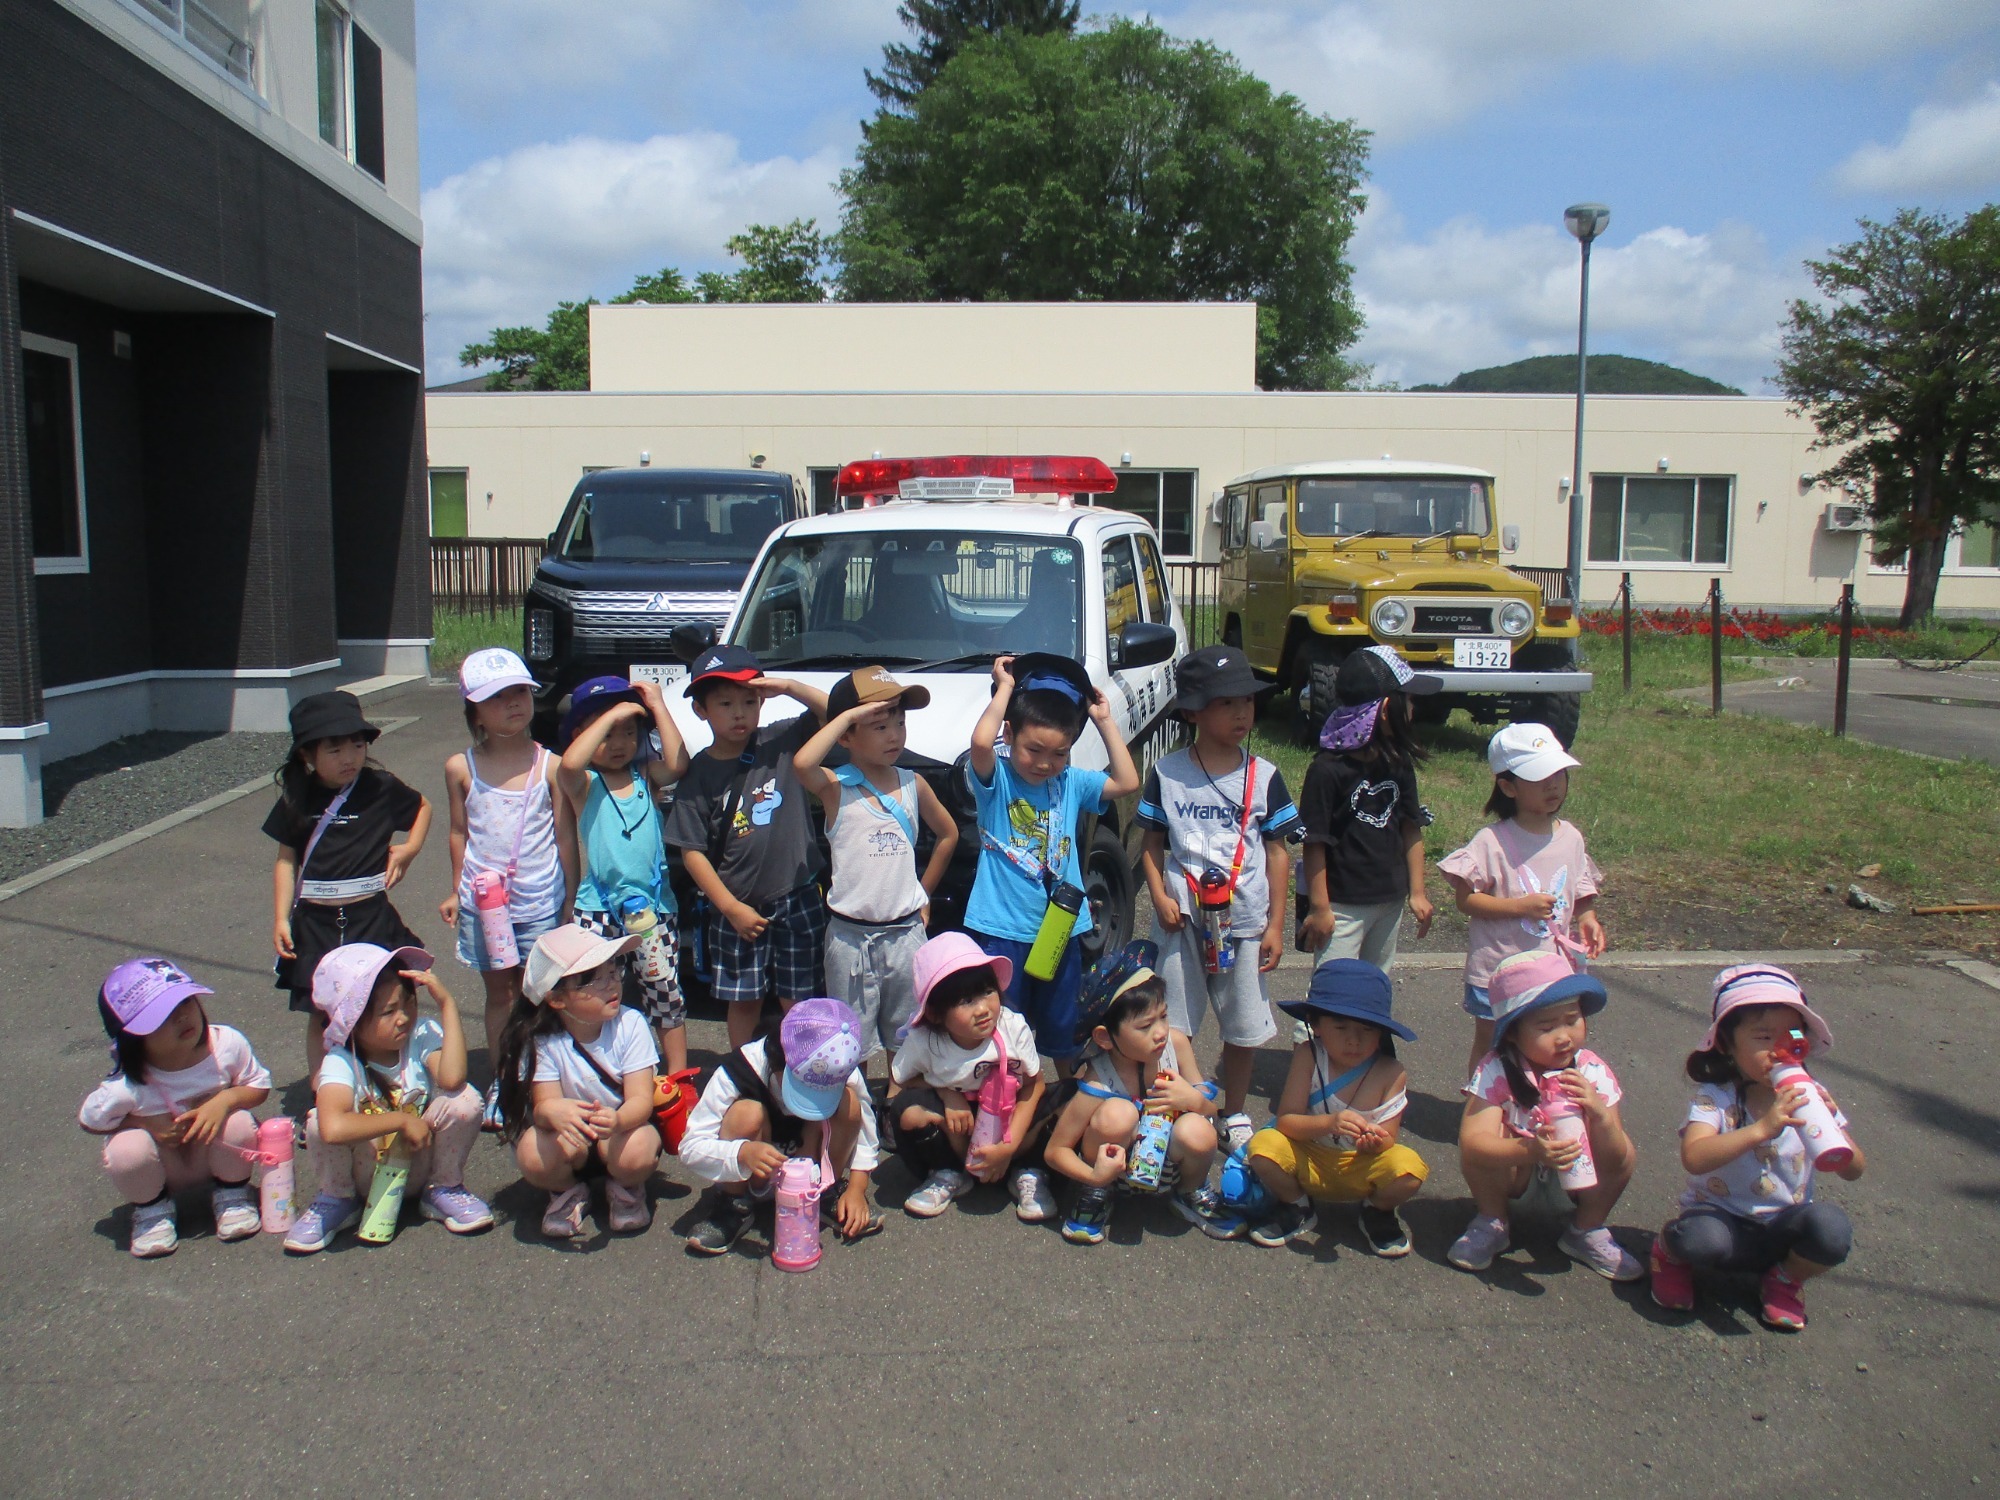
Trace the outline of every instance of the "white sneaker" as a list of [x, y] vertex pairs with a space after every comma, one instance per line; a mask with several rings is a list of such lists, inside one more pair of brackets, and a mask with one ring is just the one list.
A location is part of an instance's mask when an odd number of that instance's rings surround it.
[[942, 1169], [932, 1173], [905, 1201], [904, 1210], [914, 1216], [928, 1218], [940, 1215], [954, 1202], [972, 1189], [975, 1181], [964, 1172], [953, 1169]]
[[261, 1229], [261, 1215], [251, 1188], [246, 1185], [229, 1185], [215, 1187], [210, 1195], [218, 1239], [227, 1242], [251, 1238]]
[[1017, 1218], [1023, 1222], [1038, 1223], [1053, 1219], [1057, 1213], [1057, 1206], [1043, 1170], [1035, 1167], [1024, 1167], [1013, 1172], [1010, 1183], [1015, 1200]]
[[1237, 1112], [1226, 1116], [1220, 1123], [1223, 1140], [1223, 1152], [1225, 1156], [1246, 1149], [1255, 1132], [1255, 1127], [1247, 1113]]
[[153, 1258], [174, 1253], [178, 1243], [175, 1202], [170, 1196], [156, 1203], [134, 1206], [129, 1251], [135, 1258]]

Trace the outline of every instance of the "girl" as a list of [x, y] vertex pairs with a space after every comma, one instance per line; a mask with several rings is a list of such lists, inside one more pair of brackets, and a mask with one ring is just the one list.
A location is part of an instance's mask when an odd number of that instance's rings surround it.
[[[438, 908], [444, 923], [456, 929], [457, 959], [480, 974], [484, 990], [483, 1030], [490, 1064], [497, 1056], [501, 1033], [522, 993], [523, 960], [536, 939], [565, 919], [575, 887], [575, 830], [566, 802], [557, 798], [558, 761], [530, 737], [534, 679], [518, 656], [502, 648], [488, 648], [468, 655], [459, 672], [465, 719], [475, 743], [446, 763], [452, 891]], [[506, 966], [487, 952], [473, 900], [473, 878], [484, 871], [503, 879], [519, 957]], [[497, 1070], [487, 1095], [487, 1127], [498, 1127]]]
[[1576, 1213], [1558, 1241], [1563, 1251], [1613, 1281], [1630, 1281], [1644, 1274], [1643, 1266], [1617, 1243], [1604, 1223], [1631, 1176], [1637, 1156], [1619, 1114], [1621, 1089], [1610, 1067], [1586, 1046], [1586, 1018], [1602, 1010], [1608, 998], [1598, 979], [1574, 972], [1560, 953], [1538, 952], [1513, 955], [1495, 967], [1488, 988], [1494, 1020], [1493, 1049], [1482, 1058], [1463, 1090], [1468, 1097], [1461, 1125], [1461, 1169], [1476, 1204], [1475, 1218], [1446, 1254], [1452, 1264], [1469, 1271], [1485, 1270], [1509, 1245], [1509, 1203], [1527, 1191], [1538, 1167], [1558, 1172], [1574, 1163], [1583, 1149], [1576, 1140], [1561, 1140], [1535, 1113], [1545, 1093], [1566, 1095], [1582, 1112], [1598, 1180], [1594, 1187], [1570, 1194]]
[[[1679, 1216], [1665, 1226], [1651, 1251], [1652, 1297], [1661, 1306], [1685, 1311], [1695, 1305], [1693, 1270], [1758, 1271], [1762, 1320], [1773, 1329], [1796, 1331], [1806, 1326], [1802, 1284], [1844, 1262], [1851, 1248], [1851, 1224], [1840, 1206], [1814, 1199], [1815, 1171], [1797, 1127], [1807, 1096], [1802, 1083], [1775, 1091], [1768, 1080], [1779, 1050], [1798, 1035], [1822, 1051], [1832, 1045], [1826, 1024], [1808, 1005], [1796, 979], [1782, 968], [1754, 965], [1725, 969], [1715, 979], [1711, 1025], [1685, 1069], [1698, 1088], [1681, 1133], [1681, 1162], [1688, 1175]], [[1859, 1146], [1838, 1176], [1857, 1181], [1866, 1168]], [[1830, 1095], [1815, 1082], [1840, 1125], [1847, 1128]]]
[[1405, 1070], [1396, 1060], [1393, 1037], [1414, 1042], [1415, 1034], [1391, 1016], [1392, 988], [1385, 972], [1358, 959], [1334, 959], [1316, 968], [1303, 1002], [1282, 1002], [1282, 1009], [1310, 1025], [1310, 1040], [1296, 1048], [1277, 1106], [1275, 1124], [1252, 1137], [1248, 1158], [1258, 1178], [1277, 1201], [1275, 1213], [1248, 1231], [1253, 1244], [1278, 1247], [1314, 1227], [1314, 1201], [1360, 1201], [1360, 1230], [1373, 1253], [1385, 1257], [1407, 1256], [1411, 1242], [1398, 1210], [1419, 1191], [1429, 1172], [1420, 1156], [1398, 1140], [1407, 1103]]
[[[304, 698], [290, 710], [293, 750], [274, 777], [281, 792], [262, 829], [280, 845], [274, 873], [274, 928], [277, 986], [290, 992], [290, 1009], [308, 1014], [307, 1077], [315, 1077], [325, 1048], [324, 1017], [311, 1002], [313, 974], [322, 955], [348, 942], [367, 941], [390, 949], [419, 943], [388, 898], [422, 847], [432, 816], [427, 799], [368, 760], [368, 749], [381, 732], [365, 720], [356, 697], [338, 690]], [[392, 842], [398, 832], [407, 835], [399, 846]]]
[[[799, 1001], [787, 1011], [776, 1032], [751, 1041], [724, 1058], [689, 1119], [680, 1152], [681, 1163], [697, 1176], [720, 1186], [709, 1214], [685, 1241], [689, 1253], [713, 1256], [725, 1253], [749, 1226], [753, 1199], [769, 1197], [777, 1170], [793, 1155], [821, 1159], [827, 1174], [822, 1202], [841, 1235], [852, 1241], [880, 1231], [883, 1219], [868, 1207], [867, 1188], [880, 1159], [877, 1128], [861, 1067], [868, 1043], [858, 1015], [841, 1001], [817, 996]], [[844, 1169], [847, 1183], [836, 1199], [827, 1195]]]
[[[635, 898], [656, 916], [654, 930], [665, 947], [667, 974], [663, 980], [644, 980], [636, 960], [628, 960], [624, 982], [628, 992], [636, 991], [655, 1030], [667, 1074], [686, 1068], [685, 1008], [678, 980], [677, 904], [666, 875], [657, 795], [687, 772], [689, 756], [656, 684], [603, 675], [576, 687], [561, 730], [563, 749], [558, 776], [569, 818], [576, 824], [580, 861], [574, 920], [587, 931], [606, 937], [625, 936], [624, 909]], [[653, 756], [648, 730], [658, 734], [662, 754]]]
[[[1085, 980], [1076, 1041], [1083, 1049], [1072, 1085], [1058, 1111], [1045, 1154], [1048, 1166], [1082, 1185], [1061, 1232], [1072, 1243], [1096, 1245], [1105, 1239], [1115, 1190], [1171, 1193], [1173, 1206], [1191, 1223], [1203, 1228], [1221, 1217], [1220, 1203], [1205, 1179], [1216, 1147], [1214, 1089], [1203, 1084], [1189, 1037], [1169, 1025], [1163, 984], [1151, 966], [1158, 950], [1149, 942], [1136, 942], [1095, 964]], [[1146, 1114], [1165, 1115], [1171, 1120], [1166, 1159], [1158, 1168], [1157, 1184], [1132, 1181], [1131, 1150]]]
[[1468, 1072], [1491, 1047], [1493, 1026], [1486, 988], [1494, 967], [1510, 954], [1547, 948], [1598, 957], [1606, 947], [1606, 935], [1594, 909], [1601, 878], [1575, 825], [1556, 817], [1567, 796], [1569, 770], [1580, 765], [1546, 726], [1528, 723], [1503, 726], [1488, 742], [1488, 760], [1496, 779], [1485, 810], [1499, 820], [1439, 862], [1460, 911], [1469, 918], [1463, 1007], [1476, 1023]]
[[[287, 1252], [313, 1254], [359, 1220], [378, 1161], [398, 1136], [411, 1153], [407, 1191], [418, 1193], [421, 1213], [459, 1235], [489, 1228], [495, 1220], [486, 1204], [463, 1186], [464, 1168], [479, 1127], [482, 1101], [466, 1081], [466, 1051], [456, 1002], [432, 971], [432, 955], [414, 946], [388, 951], [374, 944], [355, 942], [328, 955], [315, 974], [314, 1002], [326, 1017], [327, 1050], [316, 1079], [315, 1106], [307, 1115], [304, 1137], [318, 1192], [283, 1241]], [[418, 985], [429, 993], [438, 1007], [438, 1019], [418, 1018]]]
[[510, 1018], [500, 1043], [497, 1073], [503, 1130], [527, 1182], [551, 1193], [540, 1228], [548, 1239], [577, 1238], [588, 1204], [587, 1174], [607, 1173], [608, 1228], [613, 1233], [641, 1232], [652, 1220], [644, 1186], [662, 1154], [661, 1136], [652, 1122], [658, 1057], [653, 1034], [640, 1014], [621, 1006], [622, 958], [637, 945], [638, 938], [604, 939], [573, 923], [559, 926], [537, 939], [524, 968], [524, 1005]]
[[214, 993], [165, 958], [145, 957], [122, 962], [107, 975], [98, 995], [99, 1017], [112, 1044], [113, 1072], [88, 1095], [78, 1115], [83, 1130], [106, 1137], [102, 1165], [133, 1209], [129, 1249], [134, 1258], [170, 1255], [178, 1244], [174, 1192], [208, 1182], [218, 1238], [228, 1242], [255, 1236], [261, 1223], [249, 1182], [257, 1124], [250, 1111], [269, 1096], [270, 1077], [238, 1030], [210, 1024], [198, 997]]
[[[893, 1098], [898, 1153], [921, 1184], [904, 1202], [905, 1211], [916, 1217], [935, 1217], [979, 1182], [1009, 1179], [1019, 1220], [1042, 1223], [1056, 1212], [1040, 1162], [1048, 1119], [1037, 1117], [1045, 1092], [1034, 1035], [1020, 1014], [1004, 1007], [1003, 998], [1012, 976], [1010, 959], [989, 956], [963, 932], [950, 932], [924, 943], [914, 957], [916, 1011], [892, 1063], [892, 1081], [901, 1089]], [[978, 1096], [999, 1068], [1006, 1070], [1017, 1090], [1002, 1140], [968, 1149]]]

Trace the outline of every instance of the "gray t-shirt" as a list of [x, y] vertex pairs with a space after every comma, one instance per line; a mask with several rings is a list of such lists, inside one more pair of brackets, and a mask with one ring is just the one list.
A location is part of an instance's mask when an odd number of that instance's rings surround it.
[[1270, 915], [1270, 895], [1265, 869], [1264, 840], [1283, 839], [1299, 827], [1299, 817], [1277, 765], [1257, 757], [1248, 823], [1244, 824], [1244, 790], [1252, 758], [1246, 750], [1242, 764], [1229, 773], [1211, 777], [1185, 748], [1160, 759], [1145, 777], [1136, 818], [1142, 827], [1164, 831], [1168, 840], [1163, 874], [1168, 888], [1185, 909], [1193, 905], [1186, 878], [1212, 867], [1229, 873], [1240, 837], [1244, 843], [1243, 864], [1235, 885], [1231, 929], [1233, 937], [1254, 937], [1263, 931]]
[[[792, 757], [819, 730], [813, 715], [803, 714], [776, 724], [760, 727], [745, 754], [748, 762], [719, 759], [705, 750], [694, 755], [689, 770], [675, 788], [674, 801], [662, 828], [666, 845], [711, 855], [718, 830], [722, 835], [717, 871], [729, 893], [747, 904], [760, 907], [818, 878], [824, 861], [810, 821], [807, 797], [792, 770]], [[725, 800], [741, 775], [744, 787], [732, 810], [729, 829], [721, 830]]]

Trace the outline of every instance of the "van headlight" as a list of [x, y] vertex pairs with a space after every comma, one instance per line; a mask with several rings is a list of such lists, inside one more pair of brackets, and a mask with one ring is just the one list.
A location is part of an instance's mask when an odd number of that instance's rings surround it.
[[531, 607], [527, 610], [526, 654], [530, 661], [546, 661], [554, 657], [554, 613], [548, 609]]
[[1400, 600], [1390, 599], [1378, 603], [1371, 615], [1371, 627], [1379, 634], [1394, 636], [1404, 634], [1410, 625], [1411, 613], [1409, 606]]
[[1534, 612], [1525, 602], [1514, 600], [1501, 605], [1497, 617], [1500, 631], [1507, 636], [1514, 637], [1526, 635], [1532, 630], [1534, 623]]

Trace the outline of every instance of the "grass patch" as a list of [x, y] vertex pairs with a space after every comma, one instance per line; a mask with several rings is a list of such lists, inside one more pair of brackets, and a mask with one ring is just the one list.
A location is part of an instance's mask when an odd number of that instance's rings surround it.
[[522, 644], [522, 615], [519, 607], [492, 615], [435, 610], [433, 620], [432, 668], [434, 672], [455, 674], [465, 657], [474, 651], [489, 646], [504, 646], [519, 652]]

